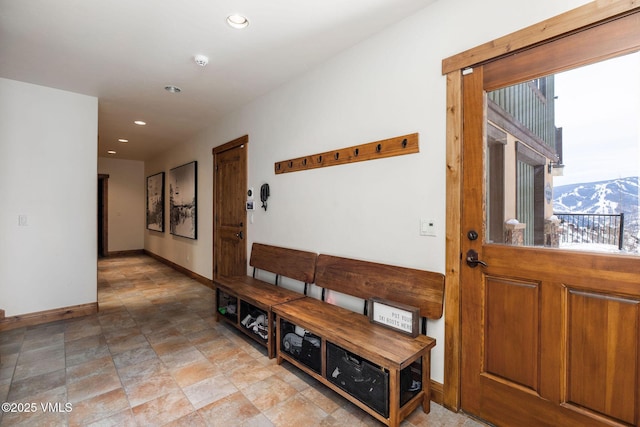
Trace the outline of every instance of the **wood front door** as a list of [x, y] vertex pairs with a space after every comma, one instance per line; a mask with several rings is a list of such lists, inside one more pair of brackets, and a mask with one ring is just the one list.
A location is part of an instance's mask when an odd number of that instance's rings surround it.
[[[466, 71], [462, 79], [463, 136], [462, 153], [462, 195], [460, 229], [461, 365], [461, 408], [498, 426], [640, 426], [640, 257], [636, 254], [614, 254], [554, 247], [553, 232], [543, 228], [537, 229], [528, 244], [518, 231], [524, 224], [507, 226], [498, 234], [489, 219], [495, 199], [491, 187], [496, 181], [492, 167], [492, 144], [500, 144], [504, 130], [504, 152], [499, 169], [506, 179], [497, 181], [504, 190], [502, 211], [509, 211], [509, 196], [522, 194], [518, 172], [520, 163], [531, 165], [532, 175], [543, 164], [542, 177], [549, 182], [553, 166], [543, 150], [520, 149], [526, 131], [517, 139], [518, 131], [497, 119], [492, 122], [488, 92], [519, 83], [533, 84], [541, 77], [640, 50], [640, 12], [633, 13], [508, 57], [477, 65]], [[531, 183], [531, 200], [535, 200], [535, 189], [538, 184]], [[489, 128], [496, 123], [502, 123], [500, 132]], [[532, 227], [533, 221], [523, 226]]]
[[248, 136], [244, 136], [218, 147], [213, 150], [214, 170], [214, 223], [213, 274], [214, 280], [221, 276], [237, 276], [246, 275], [246, 238], [247, 228], [246, 224], [247, 158], [247, 152]]

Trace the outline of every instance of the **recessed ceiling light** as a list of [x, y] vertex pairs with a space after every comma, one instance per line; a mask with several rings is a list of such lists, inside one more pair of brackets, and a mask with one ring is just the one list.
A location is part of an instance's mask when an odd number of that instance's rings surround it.
[[130, 140], [126, 139], [120, 138], [122, 139], [118, 139], [118, 142], [124, 143], [128, 143], [129, 141]]
[[173, 85], [172, 85], [165, 86], [165, 90], [171, 93], [180, 93], [181, 91], [182, 90], [178, 87]]
[[249, 21], [248, 20], [245, 16], [238, 14], [233, 14], [229, 16], [226, 18], [228, 24], [232, 27], [237, 29], [241, 29], [245, 28], [249, 25]]
[[108, 150], [107, 153], [110, 154], [116, 154], [116, 151], [112, 150]]
[[146, 122], [139, 120], [137, 120], [133, 122], [137, 125], [143, 126], [146, 125]]

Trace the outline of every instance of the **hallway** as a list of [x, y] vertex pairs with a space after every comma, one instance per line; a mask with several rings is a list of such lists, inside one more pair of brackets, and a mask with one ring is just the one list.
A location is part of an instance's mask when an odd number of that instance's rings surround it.
[[[233, 329], [214, 320], [214, 291], [146, 255], [99, 259], [98, 265], [98, 294], [100, 311], [97, 315], [0, 332], [0, 397], [3, 402], [14, 402], [13, 409], [31, 409], [23, 413], [0, 412], [0, 426], [30, 425], [47, 426], [303, 426], [376, 426], [380, 423], [338, 395], [285, 362], [281, 367], [266, 357], [266, 350], [250, 342]], [[429, 416], [418, 409], [401, 425], [406, 426], [479, 426], [483, 425], [432, 403]]]

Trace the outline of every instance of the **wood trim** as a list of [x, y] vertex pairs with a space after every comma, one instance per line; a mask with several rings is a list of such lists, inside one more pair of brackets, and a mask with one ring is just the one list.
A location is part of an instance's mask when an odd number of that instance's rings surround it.
[[128, 250], [116, 251], [108, 252], [106, 256], [109, 257], [122, 257], [131, 256], [144, 255], [146, 250], [142, 249], [136, 249], [134, 250]]
[[444, 385], [431, 379], [430, 384], [430, 400], [440, 405], [444, 405]]
[[462, 346], [461, 342], [460, 275], [462, 191], [462, 140], [463, 128], [461, 106], [462, 108], [462, 74], [458, 71], [449, 73], [446, 77], [447, 85], [446, 131], [447, 136], [446, 157], [447, 164], [446, 175], [446, 198], [447, 220], [446, 226], [445, 287], [445, 359], [444, 374], [443, 405], [452, 410], [457, 411], [460, 407], [460, 371]]
[[540, 57], [539, 49], [528, 49], [513, 55], [489, 62], [484, 65], [484, 90], [488, 92], [499, 88], [508, 86], [550, 74], [557, 73], [622, 55], [637, 51], [640, 44], [640, 13], [635, 12], [607, 21], [605, 25], [599, 25], [591, 26], [561, 38], [544, 43], [544, 58]]
[[183, 274], [212, 289], [216, 289], [214, 285], [213, 280], [207, 278], [192, 271], [169, 260], [151, 252], [145, 249], [143, 253], [157, 260]]
[[279, 174], [352, 163], [391, 157], [409, 154], [419, 153], [419, 133], [415, 133], [401, 136], [334, 150], [292, 159], [275, 162], [274, 167], [275, 175]]
[[442, 74], [445, 75], [451, 72], [499, 58], [550, 40], [556, 39], [584, 28], [640, 8], [639, 0], [617, 0], [611, 1], [597, 0], [523, 29], [445, 59], [442, 63]]
[[98, 302], [90, 303], [54, 309], [26, 314], [7, 317], [0, 321], [0, 331], [4, 331], [51, 322], [91, 315], [98, 313]]
[[212, 154], [214, 155], [242, 145], [248, 143], [248, 134], [243, 136], [236, 139], [221, 145], [213, 148], [212, 150]]

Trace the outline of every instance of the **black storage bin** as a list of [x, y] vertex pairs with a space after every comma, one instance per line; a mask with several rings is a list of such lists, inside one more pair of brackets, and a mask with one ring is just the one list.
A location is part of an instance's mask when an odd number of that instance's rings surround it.
[[316, 373], [321, 374], [321, 339], [317, 336], [281, 318], [280, 326], [281, 330], [280, 332], [281, 336], [280, 348], [282, 352], [285, 352], [311, 369]]
[[328, 380], [347, 392], [386, 418], [389, 416], [389, 388], [388, 381], [389, 373], [378, 366], [331, 343], [327, 342], [327, 347], [326, 375]]
[[240, 324], [243, 328], [251, 333], [265, 342], [268, 340], [269, 329], [267, 313], [252, 305], [243, 301], [241, 302], [240, 319]]

